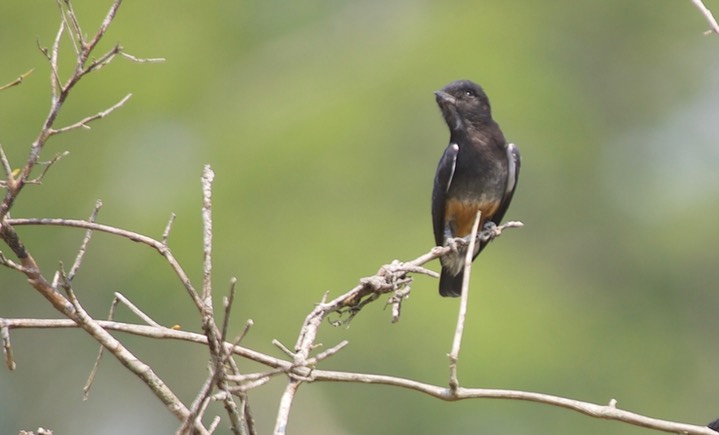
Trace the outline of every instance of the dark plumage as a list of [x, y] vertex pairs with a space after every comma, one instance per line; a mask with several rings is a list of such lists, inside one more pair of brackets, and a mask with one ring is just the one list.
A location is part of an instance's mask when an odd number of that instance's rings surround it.
[[[516, 145], [507, 143], [499, 126], [492, 118], [489, 101], [481, 86], [467, 80], [458, 80], [435, 92], [437, 102], [450, 131], [449, 144], [438, 164], [432, 196], [432, 213], [435, 241], [437, 245], [446, 245], [449, 238], [469, 236], [477, 211], [482, 210], [480, 230], [490, 221], [499, 225], [510, 203], [516, 187], [520, 166], [520, 155]], [[465, 253], [461, 249], [441, 257], [442, 270], [440, 278], [439, 291], [442, 296], [460, 296], [463, 276]], [[473, 258], [479, 254], [486, 244], [477, 243]]]

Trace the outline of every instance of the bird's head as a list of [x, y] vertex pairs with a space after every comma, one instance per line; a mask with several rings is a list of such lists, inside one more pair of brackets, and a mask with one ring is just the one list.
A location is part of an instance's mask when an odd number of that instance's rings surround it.
[[488, 97], [480, 86], [473, 82], [468, 80], [459, 80], [451, 83], [440, 90], [435, 91], [436, 100], [448, 125], [451, 130], [461, 129], [462, 127], [479, 126], [492, 122], [491, 109]]

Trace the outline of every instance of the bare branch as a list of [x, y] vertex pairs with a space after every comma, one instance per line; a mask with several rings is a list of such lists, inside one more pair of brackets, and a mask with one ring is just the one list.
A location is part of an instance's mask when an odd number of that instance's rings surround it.
[[10, 189], [14, 189], [14, 178], [13, 171], [6, 154], [1, 144], [0, 145], [0, 163], [2, 166], [5, 173], [7, 179], [6, 184]]
[[184, 434], [189, 432], [191, 425], [197, 421], [198, 417], [202, 415], [210, 402], [210, 396], [215, 380], [215, 376], [214, 371], [209, 370], [209, 375], [203, 384], [190, 407], [190, 412], [187, 418], [182, 423], [182, 424], [175, 434]]
[[[71, 3], [69, 0], [55, 0], [58, 6], [64, 23], [70, 30], [71, 41], [72, 41], [76, 54], [79, 55], [85, 44], [84, 38], [84, 34], [77, 19]], [[62, 5], [64, 1], [65, 6]]]
[[60, 159], [69, 155], [69, 151], [65, 151], [61, 153], [57, 153], [50, 161], [38, 161], [38, 165], [44, 166], [42, 172], [37, 176], [35, 178], [26, 180], [26, 184], [41, 184], [44, 178], [52, 166], [60, 160]]
[[65, 21], [61, 22], [54, 40], [50, 53], [48, 54], [47, 49], [41, 48], [41, 51], [45, 54], [49, 61], [51, 70], [51, 74], [50, 78], [52, 95], [52, 103], [54, 107], [58, 102], [60, 93], [61, 81], [59, 74], [58, 60], [59, 58], [59, 49], [60, 41], [65, 30]]
[[[244, 407], [242, 415], [229, 390], [230, 386], [226, 379], [228, 369], [239, 374], [237, 367], [229, 357], [229, 353], [224, 346], [224, 337], [226, 333], [226, 323], [221, 332], [218, 328], [214, 318], [214, 310], [212, 298], [212, 282], [211, 278], [212, 266], [212, 183], [214, 179], [214, 173], [209, 165], [205, 165], [201, 179], [203, 203], [202, 211], [203, 231], [203, 288], [201, 300], [197, 306], [202, 317], [202, 326], [207, 339], [213, 371], [213, 384], [217, 385], [220, 391], [225, 392], [222, 400], [230, 422], [232, 432], [236, 435], [244, 435], [248, 433], [247, 416], [244, 412], [249, 408]], [[211, 389], [201, 393], [196, 401], [204, 401], [206, 396], [210, 394]], [[225, 320], [228, 320], [229, 312], [226, 312]], [[235, 291], [232, 285], [231, 292]], [[229, 361], [230, 367], [226, 366]]]
[[[106, 330], [126, 333], [147, 338], [179, 340], [204, 345], [208, 344], [207, 337], [203, 334], [185, 331], [159, 326], [150, 326], [103, 320], [94, 320], [98, 325]], [[11, 329], [47, 329], [78, 328], [77, 324], [71, 319], [39, 319], [19, 318], [15, 319], [5, 318], [0, 320]], [[270, 367], [288, 369], [292, 368], [292, 363], [231, 343], [224, 343], [226, 350], [240, 356]]]
[[170, 231], [176, 217], [175, 213], [171, 213], [170, 219], [169, 220], [162, 234], [162, 236], [161, 243], [167, 247]]
[[392, 306], [392, 323], [398, 322], [400, 318], [402, 302], [409, 297], [411, 289], [408, 284], [401, 288], [397, 289], [392, 296], [388, 299], [387, 304]]
[[[67, 277], [68, 282], [72, 282], [73, 279], [80, 267], [88, 246], [90, 240], [92, 236], [92, 230], [88, 229], [82, 243], [75, 261], [70, 270]], [[97, 199], [95, 207], [89, 219], [89, 222], [94, 223], [96, 219], [100, 209], [102, 206], [102, 201]]]
[[50, 136], [62, 133], [80, 128], [89, 129], [91, 128], [88, 124], [96, 120], [101, 119], [105, 117], [117, 109], [123, 106], [132, 96], [132, 94], [128, 94], [117, 103], [109, 108], [103, 111], [97, 113], [93, 115], [87, 117], [75, 123], [68, 126], [57, 129], [50, 129], [49, 134]]
[[633, 425], [673, 433], [678, 433], [690, 435], [716, 435], [716, 433], [705, 426], [699, 426], [652, 418], [617, 408], [615, 400], [613, 405], [600, 405], [546, 394], [513, 390], [491, 389], [458, 388], [455, 392], [448, 388], [433, 385], [402, 378], [382, 375], [362, 374], [333, 371], [313, 370], [312, 377], [314, 381], [349, 382], [368, 384], [377, 384], [395, 386], [421, 392], [441, 400], [452, 401], [472, 399], [503, 399], [527, 401], [560, 407], [581, 413], [592, 417], [623, 422]]
[[[143, 312], [126, 298], [118, 292], [115, 292], [115, 297], [111, 304], [108, 316], [109, 321], [114, 321], [114, 312], [119, 302], [123, 302], [132, 312], [151, 326], [158, 327], [162, 326], [156, 322]], [[92, 368], [85, 385], [83, 388], [83, 400], [87, 400], [89, 396], [89, 392], [99, 367], [100, 362], [104, 353], [104, 347], [100, 346], [99, 349], [98, 354]]]
[[448, 356], [450, 361], [450, 373], [449, 386], [452, 391], [456, 391], [459, 387], [459, 383], [457, 375], [457, 364], [462, 338], [468, 303], [470, 277], [471, 273], [471, 268], [478, 231], [481, 218], [481, 210], [478, 210], [473, 224], [469, 242], [465, 256], [461, 300], [460, 300], [458, 317], [451, 351]]
[[225, 307], [224, 315], [221, 332], [221, 341], [225, 342], [226, 340], [229, 323], [230, 314], [234, 298], [236, 287], [237, 279], [233, 277], [231, 280], [230, 285], [229, 293], [228, 297], [224, 298], [224, 309]]
[[[94, 381], [96, 374], [99, 369], [99, 365], [101, 361], [104, 354], [104, 346], [99, 346], [98, 354], [89, 374], [88, 378], [83, 388], [83, 400], [87, 400], [89, 396], [90, 389]], [[114, 320], [114, 313], [119, 301], [117, 295], [112, 301], [108, 315], [108, 320], [110, 321]], [[58, 279], [59, 273], [56, 273], [56, 282]]]
[[301, 382], [295, 379], [291, 379], [286, 388], [281, 398], [276, 421], [273, 433], [275, 435], [284, 435], [286, 432], [287, 424], [289, 420], [289, 415], [296, 392]]
[[211, 297], [211, 284], [212, 258], [211, 254], [212, 248], [212, 206], [211, 201], [212, 189], [212, 183], [214, 179], [214, 173], [208, 164], [206, 165], [203, 172], [202, 181], [203, 205], [202, 210], [203, 232], [203, 256], [204, 260], [203, 269], [203, 291], [202, 298], [205, 305], [212, 306]]
[[115, 292], [115, 296], [116, 300], [122, 302], [133, 313], [148, 324], [148, 325], [158, 327], [162, 326], [154, 320], [135, 305], [132, 302], [119, 292]]
[[[69, 0], [57, 0], [62, 18], [51, 49], [39, 47], [50, 63], [52, 99], [49, 112], [36, 139], [32, 144], [28, 158], [13, 186], [6, 193], [4, 198], [0, 204], [0, 222], [2, 222], [12, 207], [16, 198], [25, 185], [31, 178], [31, 174], [40, 157], [41, 152], [49, 138], [53, 135], [77, 128], [87, 128], [89, 123], [107, 115], [120, 106], [128, 99], [129, 95], [109, 109], [82, 120], [72, 125], [58, 129], [52, 128], [63, 105], [73, 87], [86, 75], [101, 68], [109, 63], [117, 54], [121, 53], [122, 48], [118, 45], [95, 61], [86, 66], [87, 62], [112, 22], [122, 1], [115, 0], [94, 36], [87, 43], [83, 32]], [[61, 39], [67, 29], [76, 51], [75, 70], [63, 85], [59, 75], [59, 52]]]
[[[180, 400], [164, 382], [160, 377], [155, 374], [152, 368], [143, 362], [103, 328], [87, 313], [76, 298], [67, 278], [61, 269], [61, 284], [68, 295], [68, 299], [74, 308], [74, 314], [71, 319], [88, 333], [123, 364], [127, 368], [147, 385], [149, 389], [153, 392], [180, 421], [184, 420], [190, 412]], [[200, 435], [208, 432], [201, 424], [197, 423], [192, 426]]]
[[710, 25], [710, 30], [704, 33], [712, 33], [719, 34], [719, 25], [713, 15], [711, 11], [703, 4], [702, 0], [691, 0], [694, 5], [702, 14]]
[[[96, 46], [105, 34], [107, 30], [113, 21], [116, 14], [123, 0], [115, 0], [108, 11], [104, 19], [95, 35], [91, 41], [83, 44], [83, 53], [87, 53], [85, 60]], [[66, 3], [69, 4], [69, 0], [66, 0]], [[74, 16], [74, 12], [72, 15]]]
[[210, 434], [214, 433], [218, 426], [221, 420], [219, 416], [215, 416], [215, 417], [211, 423], [208, 427], [208, 431]]
[[4, 320], [0, 319], [0, 339], [2, 340], [3, 350], [5, 357], [6, 365], [10, 371], [15, 370], [16, 366], [13, 357], [12, 347], [10, 338], [9, 327], [5, 324]]
[[2, 91], [15, 86], [19, 85], [28, 77], [33, 73], [34, 69], [35, 68], [33, 68], [22, 74], [17, 78], [13, 81], [4, 85], [0, 86], [0, 91]]
[[7, 267], [18, 271], [24, 273], [26, 272], [26, 269], [21, 265], [9, 259], [0, 251], [0, 265], [6, 266]]
[[129, 54], [122, 50], [119, 54], [124, 57], [136, 63], [161, 63], [166, 61], [166, 59], [164, 58], [139, 58]]
[[122, 52], [122, 47], [117, 43], [113, 48], [101, 56], [97, 59], [93, 60], [89, 65], [82, 70], [81, 74], [85, 75], [103, 68], [112, 62], [117, 55]]
[[317, 365], [315, 364], [335, 354], [341, 350], [349, 344], [348, 340], [344, 340], [339, 343], [331, 348], [324, 351], [316, 355], [315, 357], [308, 360], [307, 365], [311, 367]]
[[[497, 399], [529, 401], [569, 409], [592, 417], [619, 421], [638, 426], [673, 433], [680, 433], [692, 435], [717, 435], [714, 431], [704, 426], [691, 425], [658, 419], [622, 410], [612, 405], [600, 405], [546, 394], [513, 390], [464, 388], [460, 387], [454, 392], [448, 387], [437, 386], [399, 377], [382, 375], [320, 370], [294, 366], [293, 363], [275, 358], [246, 348], [225, 343], [226, 347], [239, 355], [278, 369], [265, 373], [244, 375], [243, 380], [248, 383], [265, 378], [281, 372], [294, 371], [305, 380], [315, 382], [345, 382], [388, 385], [414, 390], [445, 401], [453, 401], [475, 399]], [[207, 337], [202, 334], [174, 330], [169, 328], [127, 324], [118, 322], [96, 321], [102, 328], [157, 339], [176, 339], [206, 345]], [[8, 329], [19, 328], [77, 328], [77, 324], [68, 319], [0, 319], [0, 324]], [[289, 415], [289, 407], [282, 410]], [[242, 378], [231, 378], [239, 383]], [[296, 392], [296, 385], [292, 394]]]
[[252, 373], [241, 375], [229, 375], [227, 379], [240, 385], [231, 388], [232, 391], [245, 391], [254, 387], [250, 385], [258, 386], [264, 384], [272, 377], [276, 375], [286, 373], [294, 367], [283, 367], [269, 370], [264, 372], [256, 373]]
[[142, 243], [151, 247], [157, 251], [163, 256], [174, 271], [195, 303], [199, 307], [203, 304], [199, 295], [192, 284], [187, 274], [167, 246], [161, 242], [147, 236], [134, 232], [106, 225], [79, 220], [67, 219], [43, 218], [32, 218], [28, 219], [7, 219], [6, 222], [10, 225], [46, 225], [59, 226], [88, 229], [107, 233], [126, 238], [132, 241]]
[[235, 345], [238, 345], [244, 338], [248, 332], [250, 328], [254, 325], [254, 323], [252, 319], [248, 319], [245, 324], [240, 334], [236, 339], [235, 341]]
[[272, 343], [272, 344], [278, 348], [280, 350], [291, 358], [295, 358], [295, 352], [293, 352], [278, 340], [273, 338]]

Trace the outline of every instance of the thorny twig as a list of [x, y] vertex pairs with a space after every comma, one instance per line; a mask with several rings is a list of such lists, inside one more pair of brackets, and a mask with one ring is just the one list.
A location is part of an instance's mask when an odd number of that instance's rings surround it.
[[[412, 282], [412, 278], [409, 273], [420, 273], [433, 274], [420, 267], [428, 262], [438, 258], [449, 252], [453, 248], [447, 247], [434, 247], [430, 252], [406, 263], [396, 261], [382, 267], [375, 276], [361, 279], [360, 284], [348, 292], [328, 302], [325, 301], [326, 297], [312, 310], [305, 320], [294, 348], [294, 352], [290, 352], [295, 365], [299, 367], [308, 367], [310, 359], [309, 354], [316, 346], [315, 342], [319, 328], [324, 319], [332, 313], [349, 316], [343, 322], [334, 321], [334, 325], [349, 322], [366, 304], [378, 299], [381, 294], [394, 292]], [[295, 373], [290, 375], [290, 380], [281, 399], [274, 430], [274, 435], [284, 435], [292, 402], [301, 383], [306, 380], [303, 376]], [[504, 229], [523, 226], [520, 222], [509, 222], [503, 225], [486, 227], [477, 237], [485, 243], [500, 235]]]

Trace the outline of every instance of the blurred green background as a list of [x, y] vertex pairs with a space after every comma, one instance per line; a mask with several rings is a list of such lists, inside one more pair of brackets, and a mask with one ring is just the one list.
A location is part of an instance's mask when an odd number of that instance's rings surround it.
[[[492, 102], [495, 118], [523, 153], [519, 188], [506, 218], [525, 222], [525, 228], [508, 232], [481, 256], [476, 265], [459, 371], [463, 386], [531, 390], [604, 404], [616, 398], [620, 407], [657, 417], [703, 424], [719, 416], [717, 323], [719, 156], [719, 38], [701, 35], [708, 25], [690, 2], [643, 0], [474, 1], [225, 1], [196, 3], [159, 0], [151, 2], [125, 1], [102, 47], [118, 42], [137, 57], [166, 57], [166, 63], [136, 65], [122, 58], [79, 84], [64, 108], [57, 125], [66, 125], [105, 108], [132, 92], [130, 103], [91, 128], [52, 138], [42, 158], [67, 150], [71, 153], [53, 168], [41, 186], [28, 186], [17, 202], [12, 217], [88, 217], [97, 198], [105, 203], [98, 220], [159, 238], [171, 212], [178, 214], [169, 242], [198, 286], [202, 267], [199, 175], [207, 162], [214, 168], [215, 289], [218, 305], [233, 275], [239, 279], [231, 329], [235, 336], [249, 317], [256, 323], [243, 344], [281, 357], [270, 341], [275, 338], [292, 347], [304, 317], [326, 290], [336, 296], [393, 259], [410, 260], [433, 246], [429, 202], [435, 167], [449, 137], [431, 93], [455, 78], [469, 78], [483, 84]], [[173, 433], [178, 424], [145, 387], [111, 358], [105, 357], [88, 402], [81, 401], [81, 390], [96, 355], [96, 344], [80, 331], [19, 331], [12, 332], [17, 371], [0, 370], [0, 434], [45, 426], [60, 434]], [[346, 384], [312, 384], [300, 389], [288, 429], [295, 434], [638, 434], [650, 431], [537, 404], [484, 400], [447, 403], [396, 388]], [[379, 302], [367, 307], [347, 329], [324, 325], [320, 339], [329, 347], [346, 338], [351, 345], [320, 367], [403, 376], [442, 385], [448, 381], [447, 357], [456, 320], [457, 300], [439, 299], [436, 280], [418, 276], [397, 325]], [[36, 71], [20, 86], [0, 93], [0, 140], [15, 167], [21, 166], [49, 108], [49, 68], [36, 46], [50, 46], [60, 18], [53, 2], [0, 2], [0, 82], [6, 83], [33, 67]], [[105, 318], [114, 292], [120, 291], [160, 322], [198, 331], [200, 322], [183, 288], [159, 255], [140, 245], [96, 233], [75, 284], [78, 295], [95, 317]], [[207, 354], [200, 346], [121, 336], [188, 403], [205, 378]], [[47, 274], [73, 260], [84, 233], [71, 229], [22, 227], [19, 232]], [[18, 273], [0, 268], [0, 317], [58, 317]], [[271, 433], [284, 377], [252, 392], [252, 404], [260, 433]], [[78, 1], [74, 5], [87, 34], [93, 33], [110, 2]], [[73, 68], [68, 44], [64, 44], [64, 73]], [[135, 321], [124, 309], [117, 318]], [[245, 371], [260, 369], [240, 360]]]

